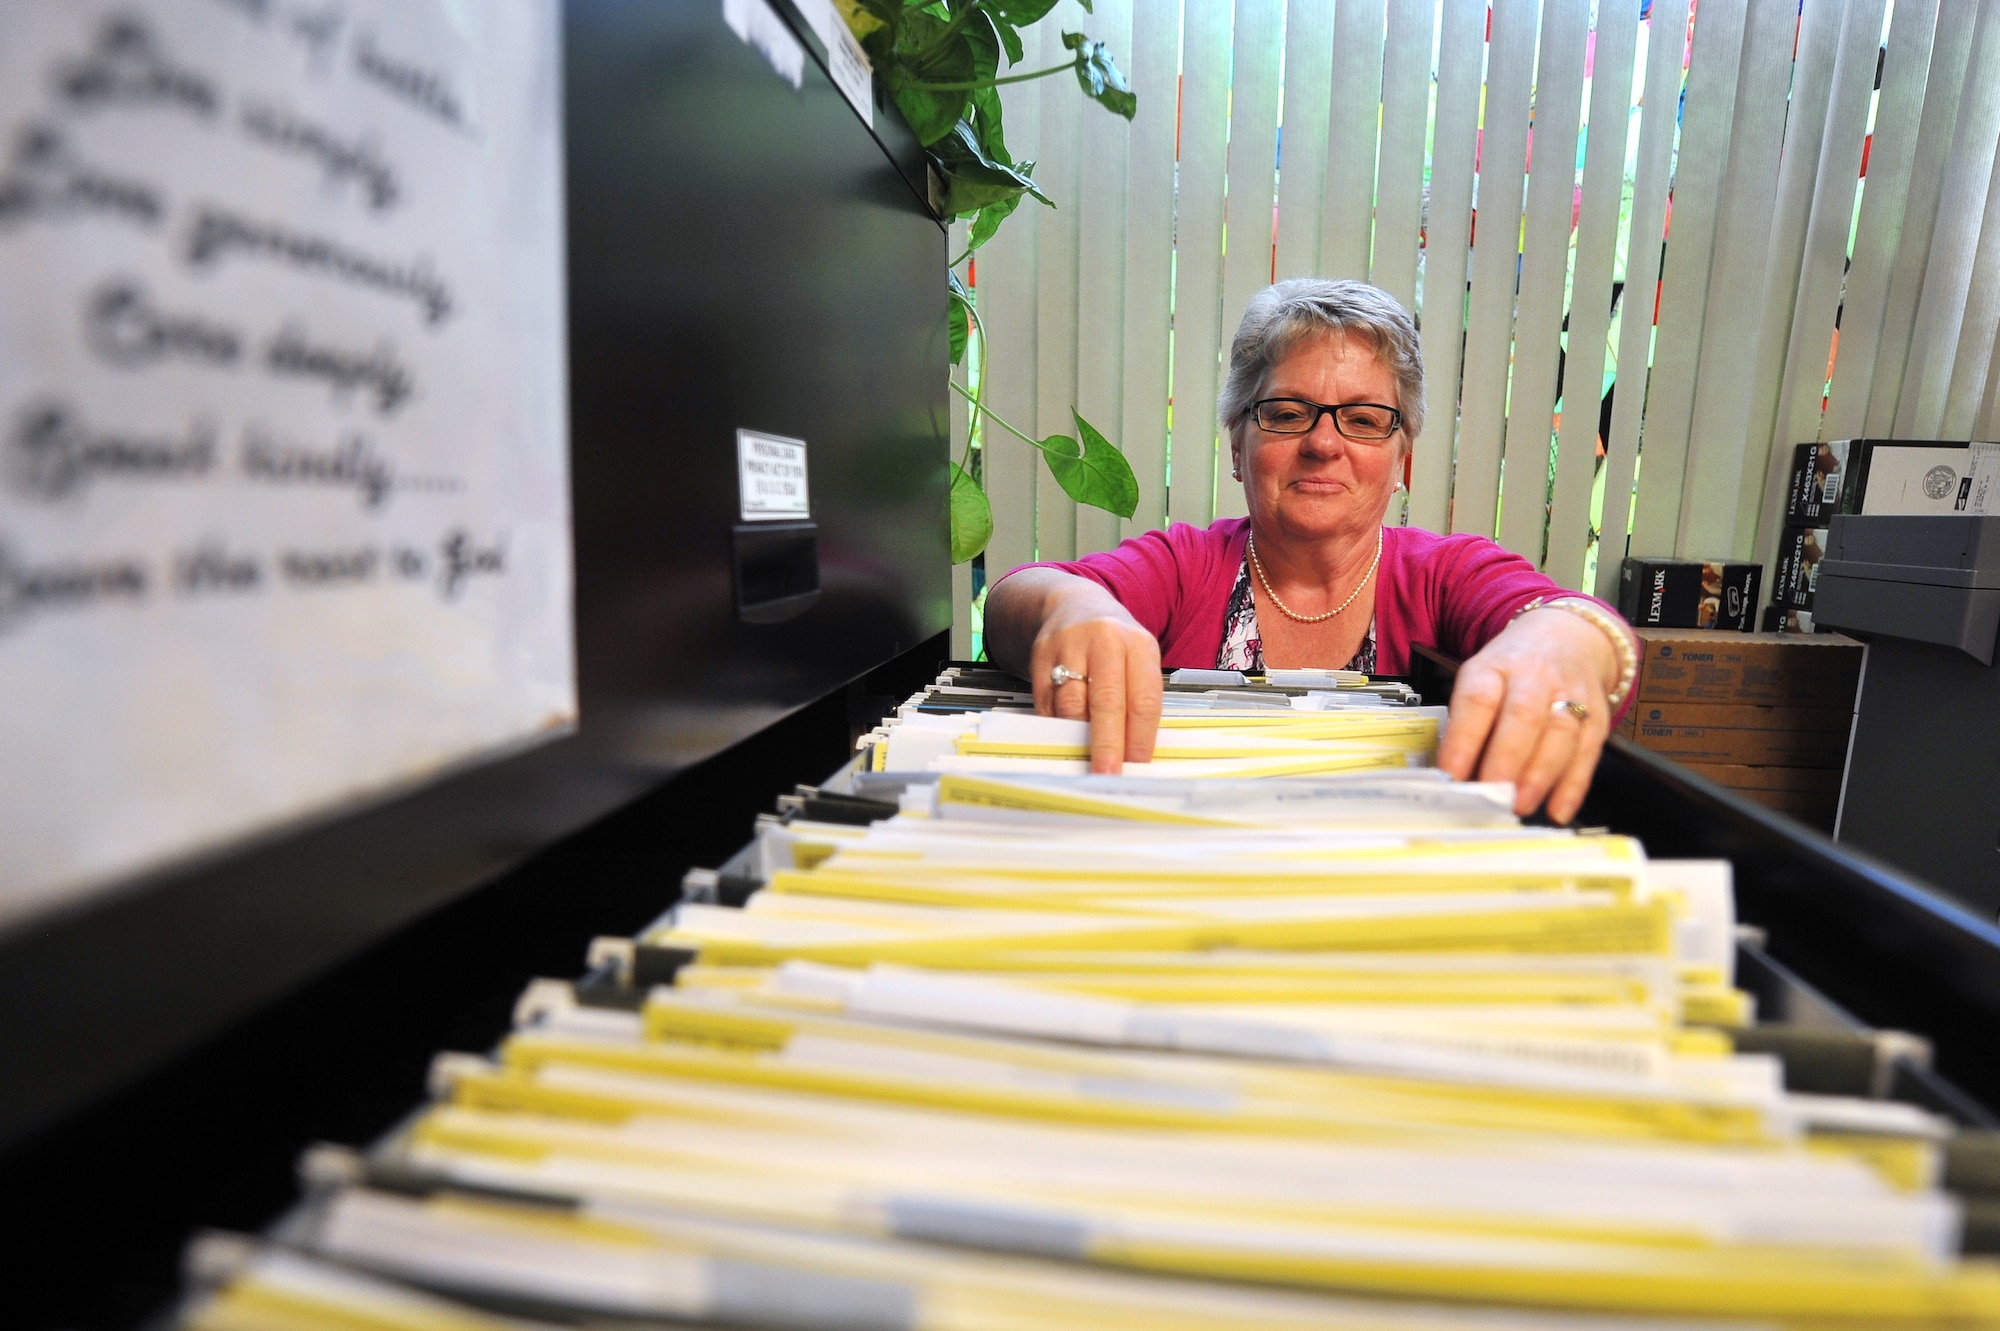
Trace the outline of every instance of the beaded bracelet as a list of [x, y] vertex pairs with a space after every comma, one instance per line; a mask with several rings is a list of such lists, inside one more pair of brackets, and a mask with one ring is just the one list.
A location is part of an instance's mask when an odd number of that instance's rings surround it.
[[1607, 700], [1608, 711], [1615, 716], [1634, 686], [1638, 667], [1638, 655], [1628, 628], [1594, 601], [1572, 596], [1551, 598], [1535, 598], [1516, 612], [1515, 618], [1540, 608], [1558, 608], [1577, 615], [1600, 630], [1612, 643], [1619, 665], [1619, 677]]

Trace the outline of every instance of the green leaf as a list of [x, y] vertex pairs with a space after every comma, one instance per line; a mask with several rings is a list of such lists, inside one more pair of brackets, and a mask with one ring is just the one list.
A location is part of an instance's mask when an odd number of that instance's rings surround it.
[[1124, 76], [1117, 66], [1106, 44], [1093, 41], [1083, 34], [1065, 31], [1062, 36], [1065, 46], [1077, 53], [1075, 70], [1079, 83], [1086, 95], [1130, 121], [1136, 113], [1137, 100]]
[[973, 57], [973, 70], [972, 81], [981, 82], [989, 81], [997, 77], [1000, 48], [999, 36], [988, 16], [982, 8], [962, 28], [961, 35]]
[[1002, 115], [1003, 109], [997, 88], [988, 87], [975, 90], [969, 95], [970, 122], [981, 150], [990, 159], [1002, 165], [1014, 165], [1005, 143]]
[[[967, 107], [968, 95], [965, 91], [939, 91], [913, 86], [920, 83], [963, 84], [977, 80], [976, 53], [963, 31], [945, 36], [947, 24], [929, 12], [904, 13], [896, 32], [896, 50], [884, 73], [889, 89], [920, 142], [928, 147], [949, 134]], [[938, 51], [918, 61], [918, 57], [932, 42], [943, 41]]]
[[1106, 438], [1072, 409], [1072, 416], [1084, 445], [1080, 448], [1076, 439], [1060, 435], [1049, 436], [1038, 444], [1050, 470], [1064, 492], [1077, 502], [1108, 511], [1122, 518], [1131, 518], [1137, 510], [1138, 489], [1135, 477], [1126, 459]]
[[956, 31], [951, 31], [950, 16], [942, 4], [904, 15], [897, 34], [897, 54], [914, 76], [931, 81], [960, 81], [976, 77], [976, 68], [967, 62], [972, 59], [971, 48], [964, 43], [965, 34], [963, 25]]
[[[972, 312], [958, 291], [954, 289], [950, 311], [950, 325], [952, 329], [952, 362], [954, 366], [966, 358], [966, 342], [972, 338]], [[958, 289], [958, 274], [952, 274], [952, 286]]]
[[955, 219], [974, 214], [993, 203], [1009, 198], [1019, 198], [1031, 185], [1009, 170], [1003, 178], [981, 171], [964, 172], [947, 164], [941, 164], [940, 169], [946, 181], [946, 189], [941, 211], [947, 219]]
[[1015, 27], [1011, 24], [989, 14], [1008, 57], [1009, 67], [1017, 65], [1021, 62], [1025, 54], [1021, 39]]
[[940, 92], [902, 87], [893, 91], [899, 108], [922, 144], [929, 147], [950, 132], [950, 128], [964, 109], [964, 93]]
[[993, 203], [1018, 196], [1025, 191], [1051, 206], [1055, 206], [1038, 188], [1029, 173], [1032, 163], [1009, 166], [994, 161], [982, 150], [973, 127], [961, 119], [952, 132], [931, 146], [933, 161], [948, 185], [942, 211], [948, 219], [969, 215]]
[[1043, 18], [1055, 7], [1056, 0], [987, 0], [987, 8], [1000, 22], [1017, 27], [1027, 27]]
[[977, 250], [993, 237], [1002, 222], [1016, 210], [1022, 195], [1014, 196], [988, 205], [980, 209], [970, 229], [968, 244], [968, 251]]
[[836, 0], [836, 4], [844, 8], [847, 21], [861, 42], [864, 51], [878, 69], [887, 70], [893, 66], [896, 31], [895, 25], [900, 19], [902, 7], [893, 0], [854, 0], [850, 9], [846, 0]]
[[951, 559], [954, 564], [966, 563], [984, 549], [992, 534], [993, 519], [989, 500], [976, 481], [954, 461], [951, 465], [951, 482], [949, 502]]

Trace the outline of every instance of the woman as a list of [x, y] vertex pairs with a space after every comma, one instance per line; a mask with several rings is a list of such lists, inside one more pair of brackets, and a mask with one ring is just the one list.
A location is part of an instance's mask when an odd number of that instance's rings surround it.
[[1608, 730], [1630, 690], [1638, 653], [1629, 631], [1602, 602], [1567, 591], [1487, 538], [1385, 526], [1386, 513], [1423, 420], [1422, 372], [1415, 325], [1391, 296], [1361, 282], [1294, 278], [1257, 294], [1238, 328], [1219, 408], [1236, 478], [1244, 484], [1250, 517], [1150, 532], [1073, 563], [1026, 565], [995, 585], [986, 604], [986, 639], [992, 658], [1033, 680], [1038, 711], [1091, 721], [1092, 770], [1109, 772], [1152, 755], [1161, 706], [1161, 667], [1231, 668], [1339, 666], [1387, 675], [1407, 672], [1411, 645], [1428, 644], [1463, 660], [1437, 761], [1453, 777], [1516, 782], [1519, 814], [1543, 805], [1556, 822], [1570, 821], [1583, 799]]

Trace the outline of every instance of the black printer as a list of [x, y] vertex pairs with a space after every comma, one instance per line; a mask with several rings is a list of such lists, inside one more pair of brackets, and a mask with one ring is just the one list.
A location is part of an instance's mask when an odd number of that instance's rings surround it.
[[1818, 578], [1814, 621], [1869, 640], [1835, 837], [1913, 872], [1990, 920], [2000, 909], [2000, 673], [1993, 666], [2000, 629], [2000, 516], [1835, 516]]

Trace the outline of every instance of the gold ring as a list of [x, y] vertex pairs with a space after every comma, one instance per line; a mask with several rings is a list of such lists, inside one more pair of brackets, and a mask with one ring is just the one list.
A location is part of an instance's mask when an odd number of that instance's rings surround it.
[[1058, 688], [1069, 682], [1088, 682], [1088, 676], [1083, 673], [1071, 670], [1063, 664], [1057, 664], [1052, 669], [1049, 677], [1052, 686]]
[[1584, 704], [1569, 700], [1559, 699], [1552, 703], [1551, 708], [1552, 713], [1566, 713], [1573, 717], [1580, 723], [1584, 722], [1590, 714], [1588, 707]]

